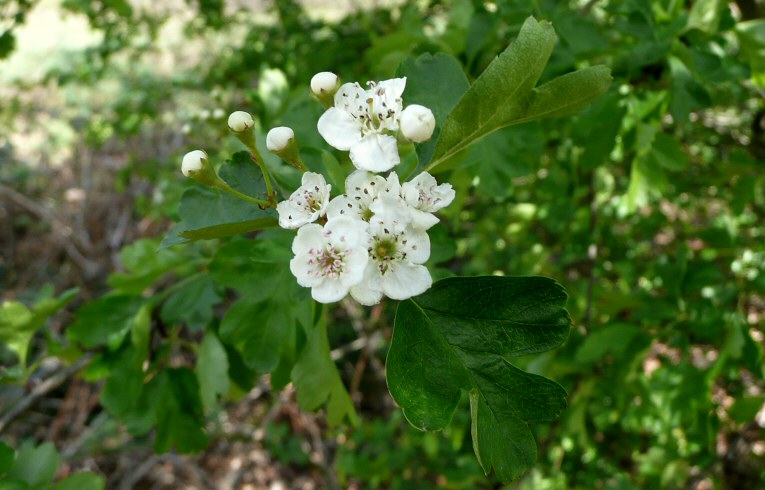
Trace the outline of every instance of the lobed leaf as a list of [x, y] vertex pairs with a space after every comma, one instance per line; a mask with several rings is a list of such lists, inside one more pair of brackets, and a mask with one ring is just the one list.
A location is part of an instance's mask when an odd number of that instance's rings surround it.
[[541, 76], [556, 41], [555, 33], [550, 23], [529, 17], [524, 23], [516, 40], [490, 64], [460, 100], [441, 127], [432, 157], [428, 159], [428, 171], [464, 150], [470, 145], [500, 128], [548, 117], [562, 116], [576, 112], [606, 91], [611, 81], [610, 71], [607, 67], [599, 66], [588, 67], [559, 77], [537, 88], [533, 88]]
[[554, 280], [542, 277], [486, 277], [451, 277], [439, 281], [425, 294], [400, 303], [396, 315], [393, 337], [387, 360], [387, 376], [390, 392], [412, 425], [422, 430], [437, 430], [448, 426], [463, 390], [470, 392], [474, 449], [487, 475], [493, 469], [502, 482], [518, 478], [536, 459], [536, 447], [527, 423], [553, 421], [566, 405], [566, 393], [558, 384], [541, 376], [524, 372], [511, 364], [509, 358], [550, 350], [562, 344], [568, 336], [571, 321], [565, 309], [566, 293]]

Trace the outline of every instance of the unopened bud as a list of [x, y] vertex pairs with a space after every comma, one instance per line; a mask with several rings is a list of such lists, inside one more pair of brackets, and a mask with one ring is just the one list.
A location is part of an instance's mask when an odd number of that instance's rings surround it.
[[294, 138], [294, 131], [288, 127], [276, 127], [269, 131], [266, 138], [266, 145], [269, 151], [276, 153], [282, 151], [287, 148], [287, 147]]
[[218, 177], [209, 161], [208, 155], [203, 150], [194, 150], [183, 156], [181, 170], [184, 175], [206, 185], [215, 186], [220, 179]]
[[310, 83], [311, 93], [327, 108], [334, 106], [334, 95], [340, 86], [340, 80], [338, 76], [331, 72], [320, 72], [313, 76]]
[[432, 135], [436, 125], [435, 118], [431, 110], [421, 105], [413, 104], [406, 107], [402, 112], [400, 118], [400, 128], [401, 132], [406, 139], [415, 142], [423, 142], [429, 139]]
[[294, 131], [288, 127], [277, 127], [270, 130], [266, 137], [266, 146], [269, 151], [277, 155], [301, 171], [305, 171], [305, 168], [301, 160], [299, 150], [296, 141]]
[[199, 150], [195, 150], [187, 153], [182, 160], [182, 172], [184, 176], [189, 177], [193, 174], [202, 170], [204, 163], [208, 158], [206, 152]]
[[231, 131], [235, 133], [241, 133], [250, 130], [254, 125], [254, 121], [252, 117], [249, 113], [242, 111], [235, 111], [229, 115], [228, 120], [228, 125]]

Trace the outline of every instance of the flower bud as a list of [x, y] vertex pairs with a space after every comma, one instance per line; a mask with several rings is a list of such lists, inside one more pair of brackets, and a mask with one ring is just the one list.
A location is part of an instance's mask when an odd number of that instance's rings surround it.
[[313, 76], [310, 83], [310, 87], [312, 94], [327, 108], [334, 106], [334, 95], [340, 86], [340, 80], [338, 76], [331, 72], [320, 72]]
[[216, 186], [220, 180], [209, 161], [208, 155], [203, 150], [194, 150], [183, 156], [181, 169], [184, 176], [191, 178], [203, 184], [210, 186]]
[[241, 133], [249, 130], [254, 126], [254, 122], [252, 117], [249, 113], [242, 111], [235, 111], [229, 115], [228, 121], [228, 125], [231, 131], [235, 133]]
[[421, 105], [413, 104], [408, 106], [402, 111], [400, 119], [400, 128], [401, 132], [406, 139], [415, 142], [423, 142], [429, 139], [432, 135], [436, 125], [435, 118], [431, 110]]
[[202, 170], [204, 163], [208, 158], [206, 152], [199, 150], [195, 150], [187, 153], [182, 160], [182, 172], [184, 176], [189, 177]]
[[274, 153], [280, 152], [287, 148], [287, 147], [294, 138], [294, 133], [292, 129], [288, 127], [276, 127], [269, 131], [266, 138], [266, 145], [268, 150]]
[[305, 171], [305, 168], [301, 160], [299, 150], [296, 141], [294, 131], [288, 127], [277, 127], [270, 130], [266, 137], [266, 146], [269, 151], [277, 155], [301, 171]]

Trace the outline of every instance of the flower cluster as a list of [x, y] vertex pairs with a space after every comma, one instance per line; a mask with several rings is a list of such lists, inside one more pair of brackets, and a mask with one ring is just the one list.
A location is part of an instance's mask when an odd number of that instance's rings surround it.
[[[345, 180], [346, 193], [329, 199], [330, 187], [322, 175], [308, 172], [303, 175], [303, 185], [286, 200], [277, 205], [281, 227], [299, 230], [291, 248], [295, 256], [289, 265], [301, 286], [311, 287], [313, 299], [325, 303], [338, 301], [349, 294], [361, 304], [368, 305], [379, 303], [383, 295], [401, 300], [423, 293], [430, 287], [432, 280], [424, 264], [430, 256], [430, 243], [427, 230], [439, 220], [432, 214], [451, 203], [455, 194], [450, 184], [438, 184], [430, 174], [422, 173], [411, 181], [400, 184], [397, 173], [391, 172], [386, 178], [363, 170], [356, 170]], [[324, 221], [323, 226], [313, 221]]]
[[335, 148], [350, 151], [350, 158], [357, 170], [347, 177], [344, 194], [330, 199], [331, 187], [319, 173], [304, 172], [301, 186], [286, 200], [277, 205], [280, 227], [298, 230], [292, 246], [294, 256], [289, 265], [300, 286], [311, 287], [313, 299], [325, 303], [339, 301], [349, 294], [362, 305], [378, 304], [384, 295], [400, 301], [422, 293], [432, 285], [432, 278], [424, 264], [430, 256], [430, 241], [426, 231], [439, 221], [433, 213], [449, 205], [456, 195], [450, 184], [438, 184], [430, 174], [422, 173], [409, 182], [400, 183], [397, 173], [392, 170], [386, 177], [372, 173], [388, 171], [400, 162], [397, 133], [412, 141], [425, 141], [432, 135], [435, 125], [432, 111], [414, 104], [403, 110], [402, 97], [407, 79], [402, 78], [370, 83], [366, 91], [357, 83], [347, 83], [338, 87], [337, 79], [323, 73], [313, 79], [311, 86], [316, 96], [325, 98], [334, 90], [333, 104], [319, 119], [318, 129], [323, 138]]
[[[422, 293], [432, 285], [432, 278], [424, 264], [430, 256], [430, 240], [426, 231], [439, 221], [433, 214], [451, 203], [456, 195], [450, 184], [438, 184], [430, 174], [423, 172], [410, 181], [402, 184], [393, 168], [400, 163], [398, 146], [401, 141], [420, 142], [428, 140], [435, 130], [435, 118], [429, 108], [414, 104], [404, 107], [402, 97], [406, 84], [406, 77], [368, 83], [367, 90], [357, 83], [342, 84], [335, 74], [323, 71], [311, 79], [311, 92], [327, 108], [317, 124], [320, 135], [334, 148], [350, 152], [349, 157], [356, 169], [345, 181], [345, 193], [331, 198], [332, 188], [321, 174], [309, 172], [302, 161], [293, 130], [287, 127], [272, 128], [266, 136], [266, 148], [303, 173], [301, 185], [288, 199], [277, 203], [268, 170], [257, 148], [253, 131], [255, 122], [250, 114], [240, 111], [233, 112], [228, 119], [229, 130], [250, 150], [252, 159], [262, 171], [267, 192], [267, 200], [245, 195], [233, 188], [218, 176], [206, 153], [201, 150], [190, 151], [182, 160], [183, 175], [264, 208], [276, 206], [280, 227], [298, 230], [291, 249], [295, 255], [289, 266], [301, 286], [310, 287], [315, 300], [324, 303], [337, 302], [349, 294], [363, 305], [378, 304], [384, 295], [400, 301]], [[386, 177], [375, 172], [389, 172]]]

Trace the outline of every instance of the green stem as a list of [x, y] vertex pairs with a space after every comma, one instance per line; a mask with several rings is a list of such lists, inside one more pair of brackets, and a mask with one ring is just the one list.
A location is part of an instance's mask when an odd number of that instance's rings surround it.
[[269, 201], [266, 201], [252, 197], [235, 190], [226, 183], [222, 181], [219, 181], [214, 184], [215, 187], [233, 196], [243, 200], [257, 205], [263, 208], [271, 207], [273, 204], [273, 197], [270, 190], [270, 184], [266, 176], [266, 181], [269, 193]]
[[199, 271], [194, 273], [193, 273], [177, 282], [173, 284], [161, 292], [153, 296], [150, 300], [153, 306], [152, 307], [159, 303], [168, 297], [172, 293], [176, 291], [205, 273], [204, 271]]
[[250, 152], [252, 160], [257, 164], [263, 174], [268, 196], [268, 204], [263, 201], [266, 207], [273, 206], [276, 204], [275, 199], [275, 194], [272, 187], [271, 180], [263, 159], [257, 148], [254, 133], [250, 130], [239, 133], [234, 133], [237, 138], [241, 141]]
[[275, 194], [274, 194], [269, 174], [265, 165], [264, 161], [262, 157], [257, 149], [254, 144], [250, 148], [251, 156], [254, 161], [259, 167], [263, 175], [266, 186], [268, 198], [271, 204], [275, 204]]

